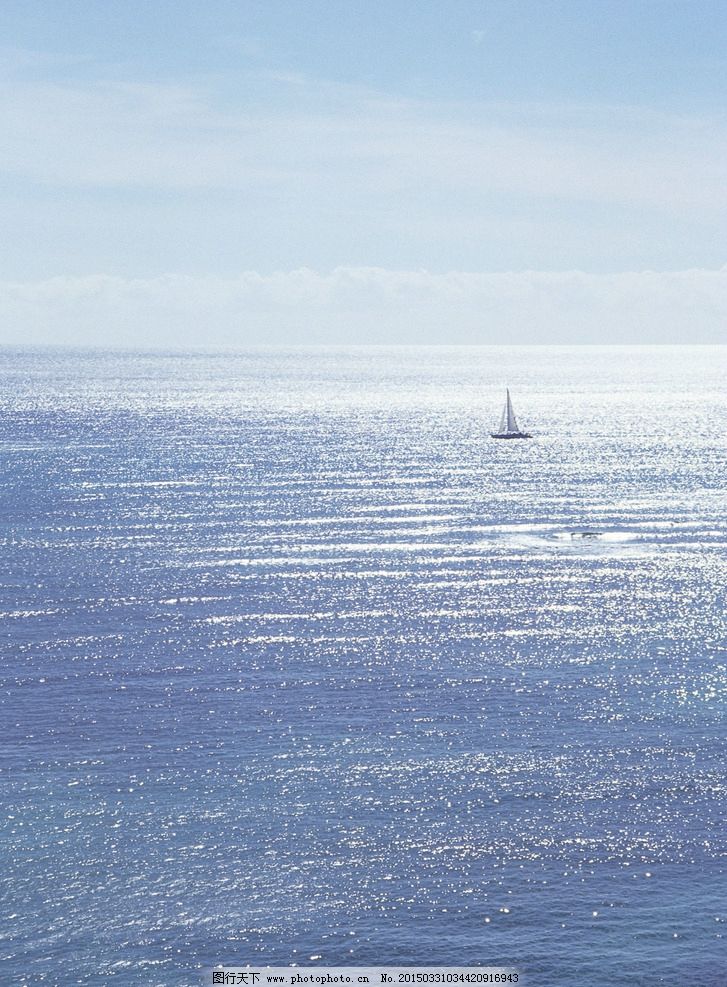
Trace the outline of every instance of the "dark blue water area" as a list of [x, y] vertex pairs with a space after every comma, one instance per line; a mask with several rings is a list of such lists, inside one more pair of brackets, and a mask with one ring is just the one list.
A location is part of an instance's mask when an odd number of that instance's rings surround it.
[[[663, 984], [715, 987], [727, 983], [726, 581], [724, 351], [716, 347], [648, 349], [398, 349], [166, 354], [9, 350], [0, 353], [0, 662], [0, 796], [2, 800], [1, 984], [197, 986], [211, 964], [332, 965], [513, 965], [531, 987], [653, 987]], [[531, 442], [491, 441], [507, 382]]]

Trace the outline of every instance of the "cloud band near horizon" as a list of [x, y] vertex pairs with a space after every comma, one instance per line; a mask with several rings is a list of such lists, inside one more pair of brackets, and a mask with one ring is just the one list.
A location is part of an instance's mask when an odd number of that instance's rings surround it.
[[142, 280], [107, 275], [65, 276], [30, 282], [0, 282], [0, 342], [4, 344], [71, 344], [135, 346], [381, 343], [424, 344], [723, 343], [727, 338], [727, 269], [595, 274], [576, 271], [550, 272], [529, 271], [500, 273], [401, 271], [370, 267], [338, 267], [326, 273], [303, 269], [264, 275], [251, 271], [229, 278], [170, 274]]

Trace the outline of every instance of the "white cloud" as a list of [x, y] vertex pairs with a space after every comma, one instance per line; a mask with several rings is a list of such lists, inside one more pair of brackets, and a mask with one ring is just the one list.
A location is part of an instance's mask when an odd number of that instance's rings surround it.
[[580, 272], [444, 273], [342, 267], [325, 274], [306, 269], [264, 275], [250, 271], [233, 278], [170, 275], [148, 279], [125, 279], [111, 276], [57, 277], [33, 283], [0, 283], [0, 343], [85, 343], [95, 345], [223, 345], [321, 343], [713, 343], [727, 340], [727, 268], [660, 273], [642, 272], [597, 275]]
[[[727, 134], [723, 121], [631, 107], [410, 99], [361, 87], [268, 70], [196, 80], [184, 85], [87, 79], [95, 67], [85, 65], [72, 80], [56, 67], [52, 73], [9, 68], [0, 85], [1, 170], [2, 174], [0, 268], [8, 279], [97, 270], [142, 277], [166, 270], [213, 272], [300, 266], [377, 265], [383, 268], [581, 268], [611, 271], [643, 267], [709, 267], [721, 263], [721, 230], [727, 219], [727, 184], [723, 179]], [[252, 305], [250, 285], [195, 278], [174, 288], [216, 315], [216, 330], [233, 333], [238, 311]], [[541, 325], [548, 307], [571, 312], [574, 297], [593, 297], [605, 312], [599, 281], [579, 288], [581, 275], [567, 275], [569, 288], [516, 282], [528, 297], [539, 292], [543, 309], [532, 318]], [[126, 301], [118, 320], [137, 310], [141, 320], [153, 306], [168, 314], [172, 301], [159, 302], [161, 281], [123, 282]], [[492, 291], [501, 323], [509, 275], [491, 275], [476, 304], [485, 305]], [[480, 309], [464, 320], [471, 333], [483, 332]], [[415, 319], [422, 332], [437, 317], [421, 311]], [[365, 316], [350, 312], [349, 323], [365, 334]], [[318, 330], [326, 336], [338, 331], [324, 316]], [[396, 332], [403, 333], [409, 315], [396, 315]], [[366, 298], [382, 294], [382, 275]], [[97, 289], [102, 296], [116, 289], [104, 280]], [[677, 316], [666, 312], [664, 326], [673, 326]], [[641, 298], [647, 276], [637, 275]], [[220, 298], [236, 297], [224, 311]]]
[[0, 86], [0, 123], [3, 133], [2, 171], [42, 183], [75, 187], [146, 187], [164, 190], [281, 188], [301, 195], [353, 193], [359, 202], [424, 188], [430, 201], [441, 197], [450, 211], [457, 196], [512, 194], [550, 200], [626, 204], [673, 211], [727, 207], [727, 186], [723, 180], [727, 135], [721, 122], [608, 107], [593, 109], [515, 104], [451, 104], [403, 99], [353, 86], [326, 83], [289, 73], [249, 73], [233, 108], [227, 105], [213, 88], [109, 82], [46, 83], [15, 80]]

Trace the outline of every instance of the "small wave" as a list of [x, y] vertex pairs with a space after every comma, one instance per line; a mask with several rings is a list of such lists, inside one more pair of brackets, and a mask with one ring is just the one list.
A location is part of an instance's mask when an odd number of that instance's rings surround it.
[[585, 529], [575, 529], [553, 533], [553, 537], [558, 540], [568, 541], [573, 540], [594, 540], [606, 542], [627, 542], [640, 539], [642, 535], [636, 532], [614, 531], [604, 531], [587, 528]]

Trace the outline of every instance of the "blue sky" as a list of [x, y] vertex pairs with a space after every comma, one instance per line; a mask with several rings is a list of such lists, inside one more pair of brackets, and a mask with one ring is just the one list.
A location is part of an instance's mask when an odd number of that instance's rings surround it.
[[489, 342], [514, 333], [518, 341], [717, 341], [724, 334], [727, 124], [725, 119], [727, 4], [708, 0], [627, 0], [444, 2], [182, 2], [6, 0], [0, 7], [0, 224], [0, 341], [244, 342], [355, 341]]

